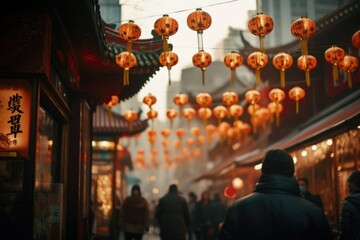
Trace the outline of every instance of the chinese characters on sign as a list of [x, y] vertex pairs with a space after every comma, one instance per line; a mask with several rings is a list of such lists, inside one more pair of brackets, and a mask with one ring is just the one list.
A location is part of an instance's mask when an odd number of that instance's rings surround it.
[[31, 85], [25, 80], [13, 80], [1, 80], [0, 93], [0, 152], [11, 152], [24, 157], [28, 157], [29, 145], [30, 124], [31, 100]]

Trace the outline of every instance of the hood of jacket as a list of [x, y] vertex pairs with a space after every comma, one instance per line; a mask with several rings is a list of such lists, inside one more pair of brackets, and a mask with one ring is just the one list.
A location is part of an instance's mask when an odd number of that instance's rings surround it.
[[256, 184], [254, 192], [266, 193], [281, 194], [289, 194], [299, 196], [301, 196], [299, 188], [297, 181], [293, 178], [288, 177], [280, 175], [272, 175], [262, 174], [259, 179], [259, 180]]

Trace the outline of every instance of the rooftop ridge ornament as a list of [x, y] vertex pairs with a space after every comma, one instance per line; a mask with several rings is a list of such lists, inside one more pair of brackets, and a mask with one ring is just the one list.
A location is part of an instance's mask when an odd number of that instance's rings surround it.
[[307, 42], [310, 36], [314, 34], [316, 30], [316, 23], [312, 20], [304, 16], [301, 16], [300, 18], [294, 21], [291, 25], [291, 32], [293, 35], [301, 40], [301, 49], [302, 55], [308, 55], [308, 49]]
[[269, 34], [273, 29], [274, 25], [273, 19], [269, 16], [262, 13], [256, 13], [258, 14], [248, 21], [248, 28], [252, 34], [256, 35], [259, 37], [260, 43], [260, 52], [266, 53], [265, 52], [264, 41], [265, 35]]
[[211, 15], [204, 11], [203, 12], [201, 8], [197, 8], [195, 12], [190, 13], [187, 18], [187, 23], [188, 27], [192, 30], [197, 31], [198, 47], [198, 51], [204, 50], [203, 43], [203, 31], [207, 29], [211, 26], [212, 20]]
[[164, 14], [163, 17], [160, 18], [155, 21], [154, 25], [154, 29], [157, 34], [162, 37], [163, 41], [163, 52], [167, 52], [169, 51], [168, 42], [169, 36], [171, 36], [175, 34], [178, 30], [178, 28], [179, 26], [177, 21], [173, 18], [169, 17], [169, 15], [168, 14]]

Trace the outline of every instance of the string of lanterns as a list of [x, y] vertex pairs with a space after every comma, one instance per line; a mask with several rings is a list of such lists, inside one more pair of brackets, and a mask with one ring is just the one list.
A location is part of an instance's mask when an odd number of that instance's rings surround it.
[[[253, 89], [248, 90], [243, 97], [248, 104], [247, 112], [250, 116], [250, 122], [252, 126], [239, 120], [245, 111], [238, 103], [239, 98], [235, 92], [225, 92], [222, 97], [222, 105], [215, 106], [212, 110], [212, 98], [209, 93], [203, 92], [196, 95], [195, 101], [199, 106], [197, 110], [190, 107], [184, 108], [189, 101], [188, 97], [182, 93], [176, 94], [173, 100], [174, 104], [178, 106], [178, 111], [170, 107], [165, 113], [170, 122], [170, 128], [160, 131], [164, 139], [163, 144], [167, 162], [169, 161], [168, 138], [173, 128], [173, 120], [178, 117], [186, 119], [188, 129], [191, 120], [196, 116], [203, 122], [204, 136], [198, 126], [190, 129], [191, 134], [195, 137], [196, 141], [192, 138], [188, 138], [185, 142], [188, 147], [194, 146], [195, 143], [201, 144], [212, 140], [215, 134], [219, 134], [219, 140], [230, 143], [239, 142], [244, 143], [252, 130], [256, 135], [259, 125], [265, 127], [267, 121], [275, 119], [276, 126], [280, 125], [280, 114], [283, 110], [282, 102], [288, 94], [289, 99], [295, 101], [295, 113], [299, 113], [299, 101], [303, 99], [306, 94], [305, 90], [298, 86], [291, 88], [287, 95], [283, 90], [286, 84], [285, 71], [291, 68], [294, 61], [291, 55], [282, 51], [273, 57], [272, 62], [273, 66], [280, 71], [280, 87], [271, 89], [268, 95], [270, 101], [266, 107], [261, 107], [259, 103], [261, 98], [259, 90]], [[272, 18], [260, 12], [248, 22], [248, 28], [251, 33], [259, 37], [259, 50], [247, 55], [247, 65], [255, 70], [255, 87], [259, 87], [261, 79], [260, 70], [268, 64], [269, 58], [265, 51], [264, 38], [273, 30], [274, 24]], [[314, 21], [306, 17], [300, 17], [291, 24], [291, 33], [300, 40], [301, 55], [297, 60], [297, 67], [305, 73], [306, 86], [310, 88], [310, 72], [317, 67], [317, 59], [309, 53], [307, 44], [309, 39], [316, 31], [316, 25]], [[187, 24], [190, 29], [197, 32], [198, 52], [193, 55], [192, 59], [193, 65], [199, 68], [202, 72], [202, 84], [205, 85], [205, 71], [212, 61], [211, 55], [204, 50], [203, 39], [203, 32], [211, 26], [211, 15], [199, 8], [188, 15]], [[170, 69], [178, 63], [178, 55], [169, 49], [169, 37], [177, 33], [179, 25], [176, 20], [167, 15], [155, 20], [154, 30], [163, 39], [163, 50], [158, 59], [161, 65], [168, 68], [169, 74], [169, 85], [171, 85]], [[136, 65], [136, 58], [132, 53], [132, 43], [140, 37], [142, 31], [133, 21], [119, 26], [119, 36], [127, 42], [127, 50], [116, 56], [116, 63], [124, 69], [124, 86], [129, 84], [128, 76], [130, 68]], [[339, 80], [338, 74], [339, 68], [345, 72], [349, 88], [352, 88], [351, 75], [352, 71], [358, 67], [358, 59], [348, 54], [340, 47], [333, 45], [324, 54], [325, 60], [332, 65], [332, 76], [334, 80]], [[233, 86], [236, 76], [235, 70], [242, 65], [244, 60], [240, 53], [235, 51], [231, 51], [225, 55], [223, 61], [225, 66], [231, 70], [230, 83]], [[148, 139], [152, 146], [156, 141], [156, 133], [153, 122], [158, 114], [152, 107], [156, 102], [156, 97], [150, 94], [143, 99], [143, 103], [149, 106], [148, 119], [152, 120], [152, 128], [148, 133]], [[183, 145], [182, 140], [186, 133], [185, 128], [179, 128], [174, 131], [178, 138], [172, 143], [176, 149]], [[128, 110], [124, 116], [130, 127], [138, 117], [132, 110]], [[352, 35], [352, 43], [354, 47], [360, 48], [360, 30]], [[213, 115], [218, 121], [218, 126], [206, 123]], [[111, 109], [115, 102], [108, 100], [103, 102]], [[232, 118], [232, 124], [222, 120]], [[194, 155], [199, 156], [199, 151]], [[183, 153], [187, 152], [182, 148]]]

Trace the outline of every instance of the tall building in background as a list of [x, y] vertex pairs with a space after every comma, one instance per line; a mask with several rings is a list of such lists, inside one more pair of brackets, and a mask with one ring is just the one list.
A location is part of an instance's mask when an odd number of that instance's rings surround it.
[[265, 45], [268, 47], [273, 47], [285, 44], [292, 41], [296, 38], [291, 34], [290, 27], [293, 21], [294, 21], [302, 16], [306, 16], [311, 19], [315, 21], [323, 17], [327, 14], [334, 11], [340, 7], [354, 0], [289, 0], [285, 1], [277, 0], [258, 0], [257, 12], [262, 12], [267, 15], [271, 16], [274, 22], [274, 28], [272, 32], [265, 37]]

